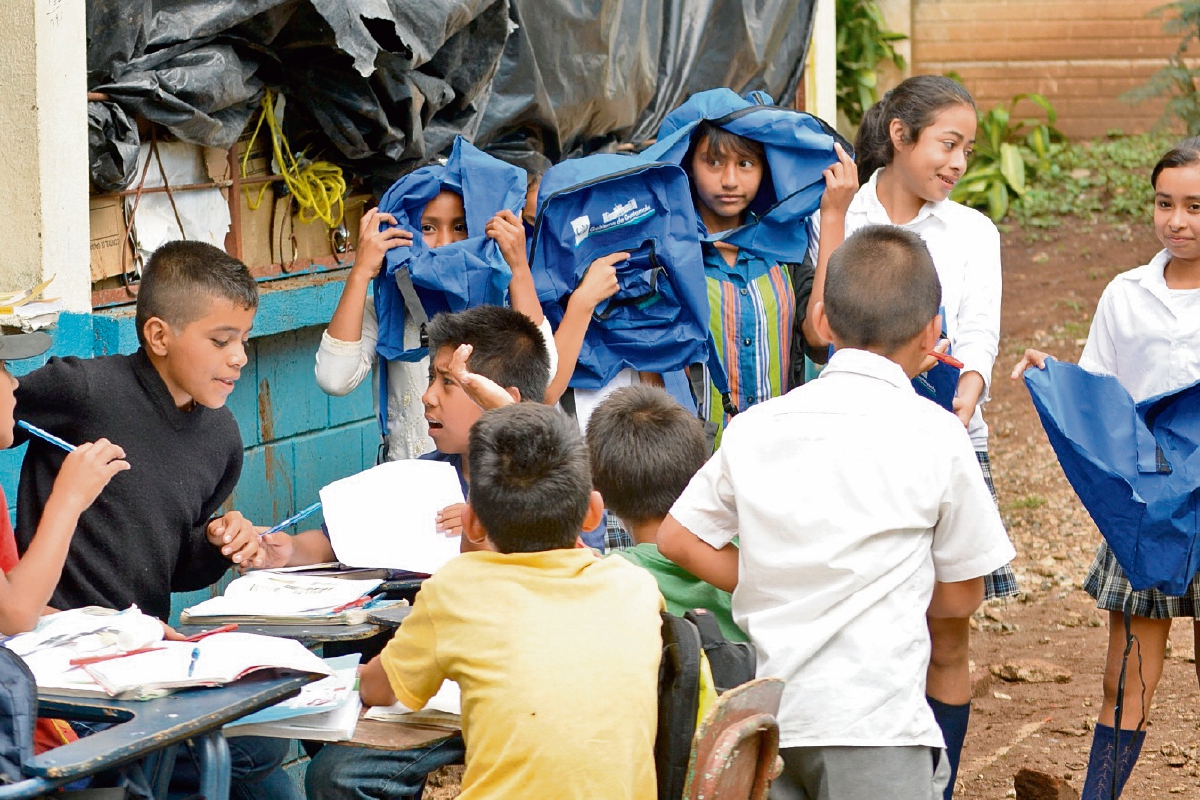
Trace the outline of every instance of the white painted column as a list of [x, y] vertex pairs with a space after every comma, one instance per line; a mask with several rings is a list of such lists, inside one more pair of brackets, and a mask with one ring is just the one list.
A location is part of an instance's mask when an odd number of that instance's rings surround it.
[[3, 0], [0, 4], [0, 169], [6, 189], [0, 193], [0, 215], [5, 233], [0, 248], [0, 292], [28, 288], [53, 275], [57, 277], [45, 295], [64, 298], [67, 311], [90, 311], [89, 173], [87, 139], [85, 3], [78, 0]]
[[837, 38], [835, 0], [817, 0], [811, 39], [804, 73], [805, 87], [805, 111], [820, 117], [830, 124], [835, 126], [837, 119], [836, 77], [836, 42]]

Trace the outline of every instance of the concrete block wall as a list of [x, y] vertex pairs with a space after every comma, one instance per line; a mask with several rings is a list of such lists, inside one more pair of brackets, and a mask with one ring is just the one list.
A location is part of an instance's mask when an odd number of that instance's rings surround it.
[[[225, 509], [237, 509], [258, 524], [272, 524], [317, 500], [320, 487], [374, 465], [380, 439], [374, 409], [372, 384], [367, 381], [346, 397], [328, 397], [317, 387], [313, 373], [314, 355], [344, 283], [336, 273], [260, 284], [260, 304], [250, 342], [248, 362], [229, 401], [244, 440], [245, 460], [240, 480]], [[50, 355], [86, 357], [135, 352], [137, 345], [132, 306], [86, 314], [62, 314]], [[0, 453], [0, 480], [11, 509], [15, 507], [22, 447]], [[173, 614], [176, 618], [180, 609], [212, 594], [213, 588], [175, 596]], [[12, 363], [18, 375], [42, 365], [44, 358]], [[304, 523], [315, 527], [322, 521], [319, 513]]]
[[[1147, 15], [1162, 4], [1159, 0], [1061, 0], [1055, 4], [1037, 0], [912, 0], [912, 74], [958, 72], [983, 109], [1008, 102], [1015, 93], [1040, 91], [1054, 104], [1059, 116], [1057, 127], [1071, 138], [1101, 136], [1113, 130], [1134, 133], [1149, 130], [1161, 116], [1162, 103], [1156, 101], [1133, 106], [1118, 99], [1124, 91], [1143, 85], [1176, 49], [1179, 39], [1163, 33], [1163, 19]], [[1036, 108], [1025, 104], [1018, 113], [1032, 115]]]

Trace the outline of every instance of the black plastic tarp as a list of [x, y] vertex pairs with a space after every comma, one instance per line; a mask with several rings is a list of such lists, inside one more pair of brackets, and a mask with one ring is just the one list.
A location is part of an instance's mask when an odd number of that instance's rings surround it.
[[811, 27], [813, 0], [344, 0], [87, 0], [89, 91], [107, 93], [110, 102], [90, 104], [93, 178], [98, 188], [113, 189], [133, 179], [127, 156], [138, 148], [137, 128], [122, 115], [136, 115], [161, 125], [181, 140], [222, 148], [231, 146], [254, 116], [266, 86], [287, 98], [285, 128], [294, 147], [338, 163], [379, 192], [400, 175], [445, 151], [457, 134], [507, 151], [538, 150], [554, 158], [652, 138], [663, 116], [692, 92], [716, 86], [766, 90], [782, 102], [790, 102], [800, 78]]

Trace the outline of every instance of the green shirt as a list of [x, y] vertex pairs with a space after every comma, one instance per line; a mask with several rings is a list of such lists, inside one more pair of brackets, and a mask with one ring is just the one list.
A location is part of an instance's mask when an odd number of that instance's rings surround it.
[[725, 638], [732, 642], [747, 642], [749, 637], [733, 622], [731, 611], [731, 594], [701, 580], [661, 555], [655, 544], [641, 543], [632, 548], [616, 551], [619, 555], [650, 572], [656, 580], [670, 613], [681, 616], [690, 609], [701, 608], [708, 610], [714, 615]]

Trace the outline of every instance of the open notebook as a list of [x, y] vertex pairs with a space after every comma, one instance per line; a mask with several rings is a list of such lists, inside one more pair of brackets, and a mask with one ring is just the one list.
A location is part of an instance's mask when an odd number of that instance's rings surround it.
[[360, 580], [264, 572], [250, 573], [231, 582], [220, 597], [215, 597], [183, 610], [180, 619], [183, 624], [222, 624], [230, 622], [257, 624], [331, 624], [364, 622], [367, 614], [359, 608], [336, 610], [360, 599], [379, 586], [381, 581], [377, 579]]
[[461, 696], [459, 684], [450, 680], [445, 680], [437, 692], [421, 711], [413, 711], [399, 702], [389, 706], [378, 706], [368, 709], [364, 716], [367, 719], [388, 722], [459, 729], [461, 725]]
[[273, 669], [329, 675], [332, 669], [297, 641], [245, 633], [229, 632], [209, 636], [196, 642], [162, 641], [159, 649], [84, 666], [83, 670], [111, 696], [123, 698], [153, 695], [162, 691], [191, 687], [225, 685], [258, 670]]

